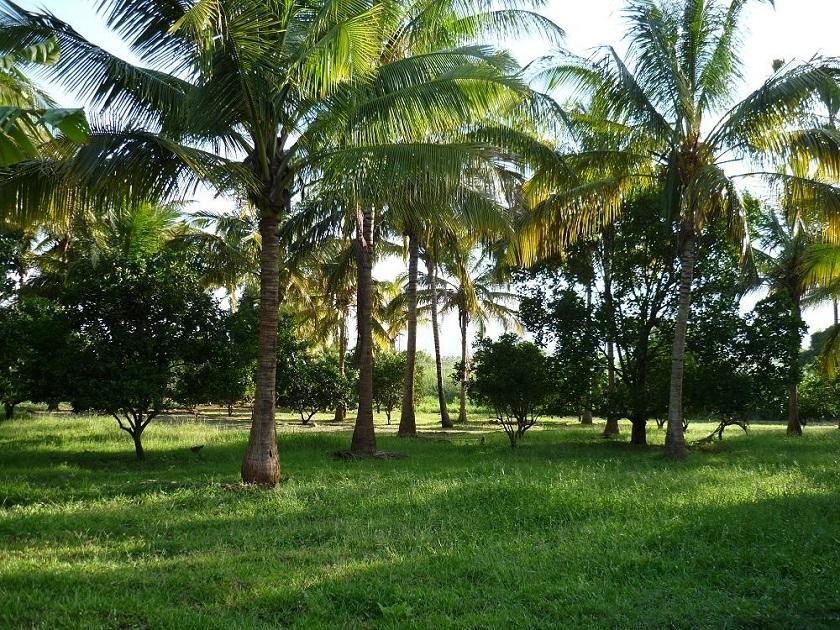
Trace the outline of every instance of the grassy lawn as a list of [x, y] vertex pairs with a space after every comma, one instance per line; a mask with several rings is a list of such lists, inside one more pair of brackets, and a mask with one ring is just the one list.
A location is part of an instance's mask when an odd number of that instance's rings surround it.
[[[147, 462], [135, 463], [130, 440], [107, 418], [24, 418], [0, 423], [0, 626], [157, 628], [344, 627], [746, 627], [836, 628], [840, 626], [840, 436], [836, 427], [808, 427], [802, 440], [785, 439], [782, 426], [758, 426], [748, 436], [732, 431], [723, 442], [695, 452], [685, 464], [666, 463], [657, 446], [643, 451], [599, 439], [599, 430], [559, 422], [527, 435], [519, 452], [511, 452], [501, 432], [479, 423], [445, 438], [430, 429], [422, 438], [407, 441], [382, 433], [379, 447], [407, 454], [406, 459], [349, 462], [332, 459], [331, 452], [349, 446], [349, 431], [320, 426], [309, 430], [283, 424], [280, 439], [284, 481], [277, 491], [249, 490], [238, 485], [238, 467], [247, 436], [244, 421], [154, 422], [146, 432]], [[691, 440], [709, 433], [711, 425], [691, 425]], [[659, 445], [664, 434], [653, 427], [650, 440]], [[188, 447], [205, 444], [197, 455]]]

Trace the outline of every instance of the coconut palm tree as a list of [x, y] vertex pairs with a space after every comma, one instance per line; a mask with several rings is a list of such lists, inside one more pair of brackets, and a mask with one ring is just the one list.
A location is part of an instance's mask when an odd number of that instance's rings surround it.
[[[55, 37], [63, 54], [50, 68], [56, 80], [122, 122], [116, 126], [98, 126], [89, 144], [49, 174], [57, 191], [81, 185], [112, 199], [129, 186], [131, 196], [166, 197], [182, 192], [182, 185], [205, 181], [222, 191], [237, 190], [257, 209], [261, 242], [260, 271], [259, 349], [254, 414], [248, 448], [242, 466], [243, 481], [272, 486], [279, 480], [274, 414], [279, 275], [277, 235], [281, 219], [289, 214], [296, 177], [305, 167], [311, 136], [305, 126], [338, 85], [372, 69], [378, 52], [384, 15], [382, 3], [301, 2], [289, 6], [254, 0], [219, 0], [215, 2], [174, 3], [159, 1], [109, 0], [100, 4], [110, 26], [123, 37], [143, 66], [134, 65], [105, 52], [51, 14], [27, 12], [4, 0], [0, 50], [29, 43], [33, 37]], [[41, 198], [52, 196], [42, 185]]]
[[788, 409], [787, 432], [788, 436], [800, 436], [802, 432], [798, 401], [798, 386], [801, 375], [801, 368], [799, 364], [799, 353], [801, 345], [802, 312], [803, 302], [807, 297], [807, 278], [804, 264], [806, 253], [816, 241], [816, 236], [813, 232], [813, 225], [809, 225], [799, 213], [770, 210], [760, 216], [757, 227], [759, 240], [752, 254], [761, 281], [774, 293], [780, 293], [789, 299], [791, 311], [791, 335], [796, 338], [789, 344], [793, 355], [783, 358], [789, 367], [788, 386]]
[[[57, 164], [33, 164], [5, 186], [8, 205], [32, 213], [72, 191], [113, 201], [116, 197], [163, 198], [186, 194], [200, 181], [222, 192], [235, 191], [257, 210], [261, 246], [260, 265], [259, 351], [253, 422], [241, 475], [246, 482], [274, 486], [280, 477], [274, 420], [274, 387], [279, 278], [277, 235], [281, 223], [290, 213], [293, 199], [313, 179], [340, 172], [367, 179], [365, 164], [377, 164], [379, 156], [401, 172], [420, 150], [431, 156], [439, 143], [406, 143], [411, 126], [433, 132], [464, 122], [471, 106], [499, 107], [501, 94], [522, 92], [522, 82], [506, 78], [498, 68], [507, 61], [485, 48], [460, 46], [466, 39], [503, 25], [536, 20], [526, 12], [472, 12], [457, 3], [428, 2], [419, 5], [383, 0], [266, 2], [262, 0], [223, 0], [174, 3], [158, 0], [106, 0], [100, 4], [110, 26], [123, 37], [142, 65], [131, 64], [86, 41], [68, 25], [50, 14], [25, 11], [9, 0], [3, 0], [0, 52], [31, 43], [34, 38], [55, 37], [63, 53], [49, 75], [123, 124], [98, 124], [88, 144]], [[360, 243], [372, 228], [374, 203], [357, 196]], [[366, 272], [372, 259], [361, 248], [359, 268]], [[422, 47], [420, 41], [448, 42], [447, 49]], [[391, 149], [384, 155], [375, 151], [384, 141]], [[445, 169], [447, 159], [426, 162]], [[360, 291], [367, 295], [371, 283], [361, 282]], [[360, 449], [371, 451], [369, 435]], [[400, 55], [410, 43], [411, 57]], [[363, 311], [369, 300], [358, 301]], [[450, 147], [449, 165], [456, 151]]]
[[[394, 304], [405, 309], [407, 330], [405, 382], [398, 435], [411, 437], [416, 436], [415, 385], [419, 264], [422, 250], [428, 260], [429, 241], [447, 240], [451, 242], [466, 234], [473, 240], [510, 239], [512, 230], [511, 212], [497, 199], [504, 199], [504, 172], [499, 172], [497, 164], [491, 163], [478, 172], [465, 172], [455, 189], [448, 191], [441, 187], [417, 196], [418, 201], [405, 208], [393, 204], [385, 218], [405, 235], [408, 246], [408, 272], [404, 279], [405, 290], [403, 299]], [[437, 305], [432, 301], [429, 310], [436, 311]], [[432, 276], [431, 272], [427, 267], [427, 275]]]
[[[388, 219], [411, 208], [434, 208], [430, 201], [458, 185], [465, 170], [486, 168], [500, 158], [512, 161], [509, 129], [504, 124], [512, 118], [532, 116], [540, 111], [532, 94], [515, 74], [518, 70], [511, 57], [484, 46], [471, 45], [486, 32], [514, 34], [526, 24], [559, 36], [559, 28], [534, 13], [514, 9], [490, 10], [484, 2], [455, 3], [450, 0], [430, 0], [414, 3], [401, 3], [396, 13], [398, 26], [383, 49], [381, 74], [398, 78], [393, 87], [375, 80], [353, 93], [363, 100], [359, 121], [386, 129], [393, 144], [373, 155], [364, 134], [353, 133], [364, 142], [343, 154], [354, 156], [352, 165], [325, 166], [326, 174], [354, 172], [355, 176], [335, 182], [344, 193], [336, 204], [355, 224], [357, 284], [357, 319], [359, 326], [359, 408], [351, 449], [358, 453], [371, 453], [375, 448], [371, 395], [373, 348], [371, 316], [373, 301], [372, 262], [376, 255], [376, 231], [382, 224], [396, 226], [400, 222]], [[420, 104], [428, 98], [435, 104], [431, 109]], [[418, 222], [408, 222], [412, 232]], [[443, 89], [454, 82], [455, 90]]]
[[57, 134], [74, 142], [85, 142], [88, 134], [88, 125], [82, 109], [59, 109], [56, 103], [21, 70], [22, 65], [46, 66], [56, 63], [59, 57], [58, 43], [54, 37], [46, 37], [6, 48], [0, 55], [0, 167], [6, 167], [38, 156], [49, 149]]
[[[441, 286], [437, 293], [443, 313], [451, 312], [457, 314], [461, 341], [459, 408], [458, 422], [467, 423], [466, 401], [469, 361], [468, 342], [470, 325], [475, 324], [479, 337], [484, 336], [488, 324], [493, 321], [501, 323], [506, 330], [510, 327], [519, 327], [517, 310], [518, 296], [508, 290], [497, 265], [492, 262], [484, 252], [475, 255], [472, 248], [463, 237], [454, 251], [450, 251], [441, 264], [446, 274], [436, 280]], [[427, 291], [421, 298], [424, 303], [428, 304], [435, 298]], [[423, 278], [425, 284], [430, 284], [429, 278]]]
[[[579, 147], [549, 161], [536, 173], [527, 190], [535, 210], [531, 242], [555, 248], [581, 235], [596, 235], [620, 214], [621, 201], [636, 191], [664, 184], [663, 209], [679, 227], [676, 237], [680, 264], [679, 300], [673, 341], [666, 453], [673, 458], [685, 457], [682, 398], [685, 345], [698, 236], [711, 221], [726, 221], [732, 238], [744, 244], [748, 242], [744, 211], [738, 184], [748, 178], [763, 178], [770, 186], [787, 187], [796, 198], [820, 198], [822, 211], [836, 220], [840, 213], [840, 190], [832, 184], [840, 173], [840, 137], [817, 121], [813, 107], [819, 91], [836, 84], [837, 62], [816, 57], [805, 63], [784, 65], [744, 100], [733, 103], [741, 78], [740, 39], [743, 10], [750, 0], [629, 0], [626, 5], [629, 47], [627, 61], [608, 46], [589, 59], [569, 56], [542, 65], [540, 75], [551, 86], [570, 85], [586, 103], [586, 114], [569, 118], [573, 129], [594, 129], [610, 141], [606, 144]], [[812, 162], [816, 167], [807, 177], [766, 168], [764, 164], [787, 164], [799, 160]]]

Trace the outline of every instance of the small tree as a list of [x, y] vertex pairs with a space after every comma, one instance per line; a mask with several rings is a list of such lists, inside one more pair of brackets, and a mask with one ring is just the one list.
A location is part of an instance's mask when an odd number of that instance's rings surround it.
[[303, 353], [285, 373], [278, 374], [278, 406], [292, 408], [300, 414], [302, 424], [307, 425], [318, 411], [334, 410], [338, 405], [348, 405], [352, 396], [353, 385], [349, 378], [341, 373], [337, 361], [327, 356], [310, 356]]
[[121, 428], [133, 438], [137, 459], [144, 459], [142, 435], [146, 427], [178, 395], [177, 378], [179, 371], [196, 369], [196, 359], [207, 346], [209, 337], [220, 324], [219, 308], [211, 296], [205, 292], [193, 264], [182, 255], [165, 250], [141, 260], [103, 260], [95, 267], [85, 262], [72, 270], [64, 297], [65, 307], [78, 340], [75, 359], [76, 368], [70, 376], [70, 398], [75, 411], [94, 410], [112, 414]]
[[66, 394], [67, 376], [74, 367], [68, 363], [68, 345], [71, 339], [64, 314], [56, 304], [44, 298], [27, 297], [0, 307], [0, 400], [3, 404], [5, 417], [11, 418], [17, 404], [26, 400], [33, 402], [45, 402], [53, 410]]
[[515, 448], [527, 430], [533, 426], [549, 401], [552, 388], [549, 373], [548, 359], [538, 347], [532, 343], [519, 340], [514, 334], [505, 334], [496, 342], [486, 338], [478, 340], [475, 344], [472, 373], [469, 384], [470, 398], [475, 402], [489, 407], [494, 410], [497, 422], [503, 427], [510, 441], [511, 447]]
[[179, 402], [191, 406], [202, 404], [216, 404], [227, 408], [228, 416], [232, 415], [233, 405], [246, 400], [253, 389], [253, 380], [256, 358], [256, 316], [255, 309], [251, 303], [246, 303], [234, 313], [220, 310], [218, 325], [208, 331], [201, 343], [191, 344], [192, 357], [179, 371], [177, 390], [175, 396]]
[[387, 419], [387, 424], [390, 425], [393, 410], [401, 404], [407, 366], [407, 354], [403, 353], [382, 353], [376, 356], [374, 363], [373, 376], [373, 399], [378, 414], [384, 409]]

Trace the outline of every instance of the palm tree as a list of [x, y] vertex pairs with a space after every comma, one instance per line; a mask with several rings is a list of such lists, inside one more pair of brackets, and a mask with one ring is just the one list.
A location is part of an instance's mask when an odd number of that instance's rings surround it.
[[[503, 124], [508, 118], [530, 116], [540, 112], [533, 102], [534, 96], [516, 75], [517, 68], [511, 57], [486, 46], [469, 45], [485, 34], [517, 33], [525, 26], [536, 25], [541, 31], [559, 35], [559, 28], [534, 13], [515, 9], [489, 10], [484, 2], [454, 2], [450, 0], [427, 0], [414, 3], [398, 3], [394, 28], [380, 55], [382, 66], [371, 82], [353, 91], [354, 97], [363, 101], [349, 127], [358, 128], [361, 123], [385, 129], [392, 143], [373, 152], [366, 134], [355, 131], [347, 137], [333, 138], [338, 146], [351, 146], [343, 155], [353, 157], [351, 167], [341, 156], [336, 163], [322, 165], [326, 180], [337, 173], [332, 182], [340, 191], [335, 201], [342, 217], [350, 217], [355, 225], [357, 284], [357, 319], [359, 326], [359, 409], [350, 450], [367, 455], [375, 450], [372, 409], [372, 263], [376, 255], [376, 232], [383, 223], [395, 226], [400, 222], [387, 219], [398, 210], [435, 207], [429, 200], [457, 186], [465, 169], [479, 169], [499, 159], [513, 160], [508, 130]], [[343, 176], [352, 171], [356, 177]]]
[[[110, 26], [122, 35], [143, 66], [133, 65], [86, 41], [68, 25], [49, 14], [28, 12], [4, 0], [0, 50], [38, 38], [55, 37], [63, 54], [50, 68], [56, 80], [125, 123], [115, 128], [99, 126], [88, 145], [52, 173], [51, 185], [62, 191], [84, 184], [110, 198], [128, 186], [132, 197], [165, 197], [184, 192], [183, 186], [202, 180], [222, 191], [237, 190], [257, 209], [261, 246], [258, 362], [253, 423], [241, 472], [244, 482], [275, 486], [280, 477], [274, 418], [277, 319], [279, 292], [278, 233], [281, 220], [289, 214], [298, 177], [310, 162], [317, 125], [312, 121], [341, 84], [372, 70], [376, 61], [385, 13], [383, 3], [296, 2], [289, 5], [252, 0], [183, 3], [107, 0], [100, 4]], [[42, 199], [52, 194], [42, 186]]]
[[806, 254], [816, 239], [804, 217], [799, 212], [791, 212], [787, 208], [780, 211], [771, 210], [760, 216], [758, 223], [759, 242], [752, 254], [763, 284], [767, 285], [772, 293], [780, 293], [789, 299], [791, 311], [791, 334], [793, 338], [790, 344], [792, 355], [784, 358], [789, 368], [788, 387], [788, 409], [787, 432], [788, 436], [802, 436], [802, 427], [799, 415], [798, 386], [801, 375], [799, 356], [801, 346], [802, 306], [808, 289], [804, 263]]
[[[518, 326], [518, 316], [515, 306], [518, 302], [518, 295], [507, 290], [507, 285], [500, 281], [499, 267], [491, 263], [485, 254], [474, 256], [471, 246], [464, 245], [465, 239], [461, 239], [459, 249], [449, 252], [450, 257], [441, 262], [447, 276], [439, 278], [441, 288], [439, 294], [442, 312], [453, 312], [457, 314], [461, 340], [461, 349], [459, 407], [458, 423], [467, 423], [466, 401], [467, 383], [469, 375], [469, 361], [468, 344], [470, 324], [475, 324], [479, 337], [484, 336], [487, 324], [493, 321], [501, 322], [507, 331], [508, 326]], [[429, 304], [434, 297], [428, 293], [422, 298], [425, 303]]]
[[47, 37], [16, 46], [8, 46], [0, 55], [0, 167], [5, 167], [40, 156], [56, 138], [56, 134], [75, 142], [85, 142], [88, 135], [88, 125], [82, 109], [62, 109], [20, 69], [24, 65], [48, 66], [55, 63], [59, 57], [58, 43], [55, 38]]
[[[398, 435], [412, 437], [416, 435], [415, 386], [419, 264], [422, 250], [428, 263], [429, 243], [444, 240], [453, 242], [467, 233], [474, 240], [509, 239], [512, 231], [510, 211], [496, 199], [503, 198], [503, 173], [499, 173], [498, 164], [489, 163], [478, 172], [465, 171], [456, 188], [450, 191], [438, 186], [436, 190], [422, 191], [416, 198], [422, 202], [411, 204], [407, 209], [393, 204], [386, 216], [386, 220], [400, 228], [408, 242], [408, 273], [405, 279], [404, 300], [395, 304], [405, 309], [407, 326], [406, 369], [400, 424]], [[434, 318], [433, 327], [437, 335], [437, 304], [432, 300], [430, 306]], [[440, 364], [439, 347], [435, 361]], [[442, 419], [447, 410], [442, 406]], [[427, 275], [434, 276], [430, 271], [427, 266]]]
[[[541, 75], [551, 85], [571, 85], [588, 100], [586, 114], [570, 117], [572, 129], [595, 129], [610, 143], [583, 147], [545, 162], [528, 186], [528, 193], [535, 209], [532, 241], [554, 248], [583, 234], [595, 236], [620, 214], [622, 200], [634, 192], [664, 184], [663, 209], [679, 227], [677, 237], [680, 266], [679, 299], [673, 344], [666, 452], [671, 458], [685, 457], [682, 399], [684, 356], [698, 236], [710, 222], [725, 220], [732, 238], [745, 244], [748, 240], [738, 183], [746, 178], [762, 178], [771, 185], [787, 186], [794, 196], [820, 198], [822, 211], [836, 219], [840, 206], [840, 191], [832, 183], [840, 172], [840, 145], [837, 133], [817, 123], [813, 106], [819, 90], [835, 84], [837, 63], [817, 57], [804, 64], [784, 66], [742, 102], [732, 103], [742, 73], [739, 52], [741, 19], [748, 0], [629, 0], [625, 9], [630, 47], [627, 62], [609, 46], [590, 59], [568, 56], [544, 66]], [[816, 171], [806, 176], [768, 170], [761, 164], [790, 163], [797, 160], [814, 162]]]
[[[293, 196], [318, 177], [356, 174], [356, 190], [373, 191], [368, 179], [370, 165], [382, 161], [404, 173], [422, 151], [438, 171], [454, 161], [455, 148], [447, 147], [448, 159], [430, 159], [440, 142], [417, 142], [412, 127], [432, 134], [467, 123], [470, 109], [502, 106], [505, 96], [523, 93], [523, 84], [498, 70], [510, 60], [485, 48], [460, 46], [469, 38], [503, 25], [519, 25], [537, 18], [526, 12], [472, 12], [438, 1], [416, 4], [369, 0], [351, 3], [335, 0], [282, 3], [246, 0], [183, 3], [131, 0], [106, 0], [100, 4], [110, 26], [122, 35], [143, 66], [127, 63], [85, 40], [68, 25], [50, 14], [25, 11], [9, 0], [3, 0], [0, 51], [29, 44], [37, 38], [55, 37], [63, 53], [48, 73], [60, 83], [102, 108], [109, 118], [125, 121], [124, 125], [97, 125], [87, 145], [56, 164], [32, 164], [4, 187], [7, 204], [33, 213], [73, 191], [113, 202], [116, 197], [165, 198], [188, 193], [199, 180], [222, 192], [235, 191], [256, 208], [260, 235], [260, 292], [258, 362], [253, 422], [242, 470], [243, 481], [272, 486], [280, 479], [274, 415], [275, 352], [279, 288], [277, 235], [281, 222], [290, 214]], [[374, 208], [386, 205], [374, 194], [354, 196], [349, 208], [358, 208], [359, 270], [367, 275], [372, 260]], [[359, 309], [366, 314], [370, 281], [359, 282]], [[360, 408], [366, 434], [372, 433], [365, 403]], [[358, 450], [371, 451], [370, 434], [363, 441]], [[471, 148], [475, 156], [483, 145], [476, 141]], [[383, 141], [389, 146], [386, 152], [376, 152]]]
[[426, 276], [428, 283], [428, 298], [433, 337], [436, 373], [436, 384], [442, 428], [450, 428], [454, 426], [449, 414], [443, 384], [443, 373], [439, 325], [439, 295], [438, 291], [439, 251], [439, 245], [438, 240], [431, 238], [424, 247], [424, 262], [426, 270]]

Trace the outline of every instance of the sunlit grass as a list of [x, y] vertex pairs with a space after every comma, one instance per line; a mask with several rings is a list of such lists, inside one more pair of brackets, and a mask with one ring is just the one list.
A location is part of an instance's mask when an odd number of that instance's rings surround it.
[[[246, 438], [247, 420], [162, 421], [151, 424], [146, 437], [147, 462], [135, 463], [131, 443], [108, 418], [23, 418], [0, 425], [0, 627], [367, 627], [371, 626], [472, 627], [644, 626], [649, 627], [838, 627], [840, 620], [840, 432], [834, 427], [808, 427], [802, 440], [787, 439], [781, 426], [756, 426], [748, 436], [733, 431], [724, 441], [694, 452], [686, 463], [666, 463], [657, 445], [639, 452], [626, 443], [629, 427], [617, 443], [599, 439], [600, 426], [580, 427], [570, 419], [554, 421], [527, 435], [520, 450], [512, 453], [504, 436], [478, 416], [466, 431], [441, 440], [431, 415], [421, 416], [425, 437], [404, 441], [382, 431], [380, 448], [406, 453], [404, 460], [344, 462], [330, 456], [349, 444], [349, 427], [302, 429], [284, 417], [279, 440], [284, 481], [276, 491], [250, 490], [238, 484], [238, 469]], [[689, 439], [706, 436], [713, 426], [691, 426]], [[663, 433], [653, 428], [650, 442], [661, 445]]]

